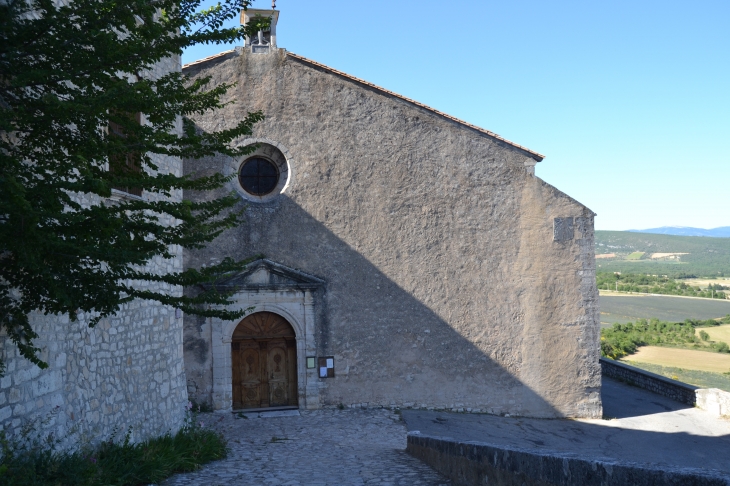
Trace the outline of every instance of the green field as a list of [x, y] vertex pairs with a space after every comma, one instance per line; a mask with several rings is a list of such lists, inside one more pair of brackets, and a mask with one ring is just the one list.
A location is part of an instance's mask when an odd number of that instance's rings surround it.
[[723, 317], [730, 313], [730, 300], [718, 300], [669, 296], [637, 295], [600, 295], [601, 327], [608, 327], [614, 323], [622, 323], [634, 322], [640, 318], [648, 319], [655, 318], [663, 321], [676, 322], [682, 322], [686, 319], [711, 319]]
[[722, 341], [730, 343], [730, 325], [722, 325], [717, 327], [697, 328], [697, 334], [701, 330], [703, 330], [709, 334], [711, 340], [716, 341]]
[[675, 367], [681, 369], [688, 369], [723, 374], [721, 373], [730, 372], [730, 354], [709, 351], [659, 346], [641, 346], [635, 353], [621, 359], [667, 367]]
[[[616, 258], [601, 259], [597, 261], [597, 271], [640, 273], [677, 277], [690, 275], [707, 277], [714, 276], [730, 276], [730, 238], [679, 236], [613, 231], [595, 231], [596, 254], [616, 253]], [[652, 253], [686, 253], [678, 261], [656, 260], [649, 259]], [[638, 253], [646, 253], [639, 257]]]
[[646, 252], [637, 251], [629, 254], [624, 258], [627, 260], [639, 260], [644, 256]]
[[730, 392], [730, 375], [722, 373], [715, 373], [704, 371], [693, 370], [676, 367], [658, 365], [633, 361], [625, 358], [622, 362], [641, 369], [686, 383], [705, 388], [718, 388]]

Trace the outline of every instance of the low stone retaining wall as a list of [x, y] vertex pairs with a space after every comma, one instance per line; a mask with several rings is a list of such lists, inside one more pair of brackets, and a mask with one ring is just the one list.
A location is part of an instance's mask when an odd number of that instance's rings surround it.
[[664, 377], [617, 361], [604, 358], [599, 359], [603, 375], [622, 381], [672, 399], [692, 406], [696, 405], [696, 391], [699, 387], [694, 386]]
[[477, 485], [504, 486], [650, 486], [658, 485], [669, 486], [730, 486], [730, 479], [704, 470], [672, 468], [653, 469], [637, 464], [589, 460], [566, 454], [540, 454], [526, 450], [512, 449], [473, 442], [460, 442], [409, 433], [407, 441], [407, 451], [447, 477], [457, 486]]
[[702, 409], [719, 416], [730, 416], [730, 393], [722, 390], [713, 388], [714, 389], [700, 389], [696, 390], [696, 406]]
[[694, 406], [718, 416], [730, 416], [730, 393], [716, 388], [705, 389], [667, 378], [617, 361], [604, 358], [599, 358], [603, 375], [626, 382], [630, 384], [670, 398], [689, 405]]

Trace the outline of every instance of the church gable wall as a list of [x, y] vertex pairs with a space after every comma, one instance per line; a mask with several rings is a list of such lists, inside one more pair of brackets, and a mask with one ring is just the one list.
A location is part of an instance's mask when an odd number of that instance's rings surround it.
[[[448, 408], [537, 416], [600, 416], [598, 352], [597, 293], [593, 283], [593, 212], [528, 173], [525, 166], [529, 153], [397, 98], [286, 56], [283, 51], [255, 55], [245, 51], [220, 62], [193, 66], [187, 74], [212, 76], [212, 83], [237, 81], [229, 96], [236, 101], [219, 113], [195, 119], [203, 131], [231, 126], [248, 111], [262, 110], [267, 118], [255, 127], [255, 140], [272, 142], [285, 149], [293, 172], [285, 192], [266, 203], [247, 202], [243, 223], [220, 237], [205, 251], [185, 253], [186, 264], [197, 265], [228, 256], [242, 258], [257, 254], [324, 279], [326, 287], [314, 295], [316, 355], [335, 357], [335, 378], [319, 379], [319, 405], [358, 404]], [[185, 355], [190, 386], [204, 397], [212, 387], [208, 377], [211, 324], [191, 321], [185, 330], [186, 348], [204, 351]], [[185, 162], [187, 174], [228, 173], [232, 160], [219, 157]], [[563, 227], [569, 217], [573, 233]]]

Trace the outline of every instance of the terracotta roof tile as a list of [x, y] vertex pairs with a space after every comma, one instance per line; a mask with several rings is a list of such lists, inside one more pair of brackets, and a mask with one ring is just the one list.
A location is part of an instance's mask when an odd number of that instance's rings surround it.
[[210, 61], [227, 55], [235, 52], [235, 49], [229, 50], [221, 52], [217, 54], [201, 59], [182, 65], [182, 69], [185, 69], [195, 65]]

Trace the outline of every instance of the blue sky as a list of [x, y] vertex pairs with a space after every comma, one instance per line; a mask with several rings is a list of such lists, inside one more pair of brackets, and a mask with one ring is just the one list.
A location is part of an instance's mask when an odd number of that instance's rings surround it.
[[[277, 36], [278, 46], [364, 79], [489, 130], [547, 156], [537, 167], [536, 174], [597, 212], [596, 228], [607, 230], [638, 229], [669, 225], [711, 228], [730, 225], [730, 4], [728, 0], [688, 2], [665, 0], [622, 1], [453, 0], [448, 2], [422, 1], [277, 0], [280, 17]], [[229, 48], [225, 46], [203, 46], [185, 51], [182, 62], [189, 62]], [[270, 8], [270, 0], [256, 0], [254, 8]]]

